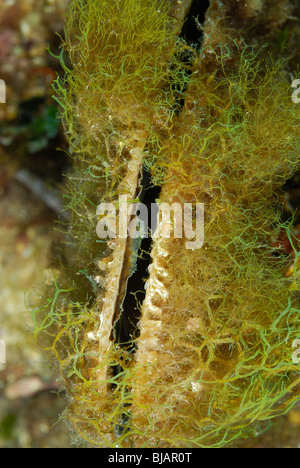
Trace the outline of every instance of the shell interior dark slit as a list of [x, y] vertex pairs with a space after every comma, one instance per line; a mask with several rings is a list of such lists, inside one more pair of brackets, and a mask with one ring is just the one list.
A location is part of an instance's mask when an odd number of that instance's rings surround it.
[[[138, 239], [128, 239], [128, 256], [131, 256], [131, 260], [127, 262], [127, 273], [129, 268], [133, 271], [128, 277], [124, 289], [124, 298], [117, 306], [119, 310], [115, 313], [116, 319], [113, 326], [112, 333], [112, 340], [119, 346], [126, 349], [126, 356], [134, 354], [136, 347], [135, 343], [136, 339], [139, 335], [138, 323], [140, 318], [140, 309], [145, 297], [145, 283], [148, 277], [148, 268], [150, 264], [151, 258], [152, 241], [151, 234], [155, 229], [153, 211], [155, 207], [156, 200], [159, 196], [161, 190], [160, 186], [153, 185], [150, 174], [144, 167], [143, 171], [139, 201], [147, 207], [148, 219], [143, 219], [137, 211], [137, 218], [146, 223], [148, 230], [147, 234]], [[127, 424], [129, 420], [128, 409], [124, 408], [124, 412], [116, 424], [114, 429], [116, 436], [121, 436], [126, 429]], [[109, 373], [117, 379], [122, 372], [122, 364], [117, 364], [109, 369]], [[112, 384], [111, 391], [114, 391], [117, 385]], [[130, 392], [129, 388], [126, 392]]]
[[138, 331], [137, 326], [140, 316], [140, 307], [144, 300], [145, 296], [145, 285], [148, 275], [148, 268], [151, 260], [150, 256], [152, 244], [151, 233], [155, 226], [151, 226], [151, 211], [160, 193], [161, 187], [153, 185], [151, 181], [150, 173], [144, 169], [142, 187], [142, 191], [139, 199], [147, 208], [148, 216], [148, 220], [144, 220], [139, 212], [137, 212], [137, 217], [142, 223], [145, 222], [148, 227], [148, 234], [138, 239], [131, 239], [131, 247], [135, 260], [132, 270], [132, 274], [128, 278], [124, 298], [121, 304], [121, 312], [114, 326], [115, 341], [122, 346], [124, 346], [132, 352], [134, 351], [134, 339], [138, 337]]
[[[161, 187], [153, 185], [150, 173], [145, 169], [143, 169], [141, 189], [139, 196], [139, 201], [147, 207], [148, 219], [144, 220], [137, 210], [137, 218], [148, 226], [147, 235], [137, 239], [132, 239], [128, 238], [128, 259], [126, 268], [127, 272], [124, 273], [125, 283], [122, 290], [124, 294], [120, 293], [119, 301], [116, 308], [115, 317], [111, 339], [120, 346], [126, 349], [127, 353], [132, 354], [135, 350], [135, 341], [138, 336], [138, 322], [140, 318], [140, 309], [145, 297], [145, 283], [148, 277], [148, 269], [151, 259], [151, 252], [152, 244], [151, 231], [156, 229], [151, 220], [151, 209], [153, 221], [153, 210], [155, 207], [156, 200], [159, 196]], [[121, 372], [122, 368], [118, 365], [113, 368], [113, 375], [117, 375]]]

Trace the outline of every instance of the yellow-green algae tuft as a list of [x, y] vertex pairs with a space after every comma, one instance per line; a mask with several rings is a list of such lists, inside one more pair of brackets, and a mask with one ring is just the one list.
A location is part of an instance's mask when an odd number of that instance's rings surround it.
[[[299, 285], [297, 271], [298, 256], [290, 225], [281, 223], [280, 187], [300, 168], [300, 111], [291, 99], [291, 86], [283, 64], [269, 58], [266, 48], [256, 48], [236, 39], [214, 48], [208, 39], [188, 76], [178, 61], [182, 49], [187, 48], [168, 16], [166, 2], [74, 0], [70, 9], [65, 48], [70, 53], [71, 65], [63, 81], [57, 81], [57, 94], [71, 151], [76, 161], [76, 170], [69, 180], [72, 213], [71, 240], [65, 250], [65, 267], [56, 280], [52, 297], [34, 316], [36, 327], [35, 335], [42, 346], [55, 354], [61, 379], [71, 398], [66, 416], [88, 445], [104, 447], [223, 447], [237, 438], [253, 435], [261, 423], [288, 411], [299, 399], [299, 366], [292, 361], [292, 343], [300, 335]], [[109, 256], [110, 250], [96, 238], [96, 206], [103, 199], [116, 197], [139, 132], [147, 137], [148, 144], [144, 163], [151, 170], [154, 180], [162, 186], [160, 202], [205, 203], [205, 244], [200, 250], [186, 250], [185, 239], [169, 239], [165, 244], [169, 254], [163, 266], [168, 273], [164, 285], [168, 292], [168, 301], [161, 305], [161, 333], [156, 348], [157, 360], [140, 365], [115, 342], [103, 356], [98, 355], [99, 299], [106, 291], [93, 279], [98, 273], [98, 261]], [[291, 260], [280, 250], [275, 254], [271, 244], [285, 229], [295, 250], [294, 273], [287, 278], [285, 271]], [[103, 381], [97, 377], [102, 369], [120, 364], [120, 373]], [[175, 112], [178, 92], [186, 90], [184, 105], [181, 112]], [[141, 354], [146, 332], [135, 340]], [[111, 390], [103, 399], [103, 385], [108, 385]]]

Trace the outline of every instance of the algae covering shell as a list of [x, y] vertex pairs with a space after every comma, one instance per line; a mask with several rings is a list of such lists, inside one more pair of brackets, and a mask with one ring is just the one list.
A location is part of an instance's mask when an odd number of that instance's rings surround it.
[[[64, 259], [66, 264], [54, 286], [54, 296], [36, 318], [36, 335], [42, 346], [54, 352], [59, 364], [60, 376], [70, 396], [70, 403], [66, 415], [82, 438], [90, 445], [100, 447], [219, 447], [230, 444], [236, 438], [253, 434], [262, 422], [289, 410], [298, 400], [299, 368], [292, 358], [292, 344], [299, 336], [300, 325], [297, 265], [297, 245], [291, 227], [282, 223], [278, 191], [300, 166], [299, 113], [291, 98], [291, 85], [287, 78], [287, 64], [270, 57], [270, 49], [260, 46], [266, 38], [247, 26], [251, 22], [259, 29], [264, 23], [269, 2], [247, 2], [248, 8], [234, 8], [236, 1], [211, 1], [203, 27], [197, 19], [198, 43], [191, 39], [182, 25], [185, 18], [191, 22], [197, 2], [126, 0], [72, 0], [68, 17], [65, 48], [69, 52], [70, 66], [64, 63], [65, 77], [56, 81], [57, 99], [62, 107], [62, 117], [74, 163], [74, 172], [68, 179], [71, 224]], [[176, 228], [175, 214], [170, 221], [170, 235], [136, 240], [127, 233], [105, 241], [96, 235], [100, 203], [112, 204], [120, 216], [119, 197], [127, 197], [129, 209], [138, 200], [148, 207], [153, 202], [173, 206], [183, 213], [186, 205], [204, 205], [204, 240], [196, 248], [186, 249], [187, 238], [172, 236]], [[275, 252], [272, 243], [285, 229], [293, 251], [293, 260], [282, 251]], [[282, 0], [271, 7], [274, 31], [284, 27], [284, 17], [279, 21], [275, 10], [283, 3], [287, 22], [292, 10], [291, 2]], [[283, 273], [293, 261], [293, 275], [287, 276]], [[276, 39], [268, 32], [270, 45]]]

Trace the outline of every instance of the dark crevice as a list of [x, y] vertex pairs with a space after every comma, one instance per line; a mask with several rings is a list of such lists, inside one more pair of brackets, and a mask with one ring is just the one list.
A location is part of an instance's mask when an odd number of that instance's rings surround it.
[[[126, 351], [125, 356], [129, 359], [136, 349], [136, 340], [139, 335], [138, 323], [140, 319], [140, 310], [146, 294], [145, 283], [149, 275], [148, 269], [151, 259], [152, 242], [151, 233], [155, 230], [156, 226], [152, 225], [153, 215], [153, 205], [160, 194], [161, 187], [153, 184], [150, 172], [144, 168], [143, 170], [139, 200], [147, 209], [147, 219], [143, 219], [143, 215], [137, 209], [137, 218], [148, 227], [146, 236], [143, 230], [144, 235], [137, 239], [129, 239], [130, 249], [136, 252], [136, 261], [134, 271], [128, 278], [126, 282], [124, 298], [117, 307], [120, 311], [117, 311], [118, 317], [114, 324], [111, 339], [122, 348]], [[114, 428], [115, 435], [118, 437], [128, 430], [127, 426], [130, 419], [130, 404], [125, 404], [123, 413], [119, 416]], [[116, 364], [109, 369], [109, 377], [113, 376], [117, 380], [123, 369], [125, 362]], [[117, 388], [117, 383], [110, 385], [110, 390], [114, 392]], [[131, 390], [127, 387], [126, 391], [129, 395]]]
[[203, 33], [201, 27], [205, 21], [205, 16], [206, 12], [210, 5], [210, 0], [194, 0], [191, 6], [191, 8], [182, 28], [180, 36], [190, 46], [198, 50], [200, 49], [202, 41]]
[[194, 0], [188, 15], [183, 25], [180, 36], [179, 36], [185, 46], [180, 51], [176, 59], [176, 65], [171, 65], [171, 70], [176, 69], [175, 78], [179, 72], [180, 80], [170, 80], [170, 89], [171, 93], [174, 98], [174, 103], [171, 110], [175, 115], [179, 115], [184, 105], [184, 97], [188, 88], [189, 78], [191, 76], [193, 66], [202, 44], [203, 34], [203, 30], [202, 26], [205, 21], [205, 14], [210, 4], [210, 0]]
[[[129, 359], [136, 350], [136, 340], [139, 335], [138, 323], [141, 315], [140, 310], [146, 294], [145, 285], [149, 275], [148, 269], [151, 259], [152, 242], [151, 233], [155, 230], [156, 226], [152, 225], [153, 213], [153, 205], [160, 194], [161, 187], [153, 184], [150, 172], [144, 168], [140, 187], [139, 200], [147, 209], [147, 218], [143, 220], [143, 215], [137, 209], [137, 218], [148, 228], [143, 231], [143, 235], [137, 239], [128, 239], [130, 250], [135, 253], [135, 263], [134, 270], [127, 280], [125, 285], [124, 294], [121, 298], [116, 310], [117, 318], [114, 323], [111, 339], [127, 353], [123, 354]], [[122, 420], [117, 423], [115, 427], [115, 431], [117, 435], [121, 435], [128, 419], [125, 411], [121, 416]], [[119, 363], [109, 369], [109, 374], [117, 380], [119, 375], [123, 371], [122, 364]], [[111, 391], [114, 391], [117, 387], [117, 381], [116, 384], [110, 385]]]
[[155, 204], [156, 200], [159, 196], [161, 187], [153, 185], [150, 172], [144, 168], [143, 175], [141, 192], [139, 196], [139, 200], [147, 209], [148, 219], [143, 219], [143, 216], [137, 212], [137, 218], [148, 226], [147, 235], [140, 238], [131, 240], [133, 250], [136, 250], [136, 262], [134, 271], [127, 281], [126, 290], [124, 298], [121, 305], [122, 311], [119, 318], [115, 324], [115, 340], [120, 344], [127, 347], [128, 350], [133, 351], [134, 349], [133, 340], [137, 338], [138, 332], [137, 324], [140, 318], [140, 307], [145, 298], [145, 283], [148, 277], [148, 268], [150, 264], [151, 258], [152, 241], [151, 234], [152, 229], [151, 222], [151, 211], [153, 215], [153, 206], [150, 204]]

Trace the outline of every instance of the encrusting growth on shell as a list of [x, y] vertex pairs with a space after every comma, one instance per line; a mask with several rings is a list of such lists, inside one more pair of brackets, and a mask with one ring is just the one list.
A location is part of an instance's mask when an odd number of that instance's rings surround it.
[[[54, 353], [59, 363], [60, 376], [71, 397], [67, 416], [83, 439], [93, 447], [219, 447], [230, 444], [235, 438], [255, 434], [261, 423], [289, 410], [298, 401], [299, 369], [291, 358], [293, 341], [297, 338], [300, 323], [296, 241], [293, 245], [295, 268], [292, 277], [284, 274], [291, 261], [281, 249], [275, 253], [271, 243], [286, 229], [292, 242], [291, 227], [281, 221], [280, 188], [300, 167], [300, 130], [299, 111], [292, 102], [289, 75], [293, 63], [292, 52], [294, 40], [290, 39], [285, 50], [287, 61], [278, 60], [278, 36], [294, 11], [290, 0], [222, 0], [211, 0], [203, 26], [195, 20], [197, 44], [180, 36], [181, 25], [194, 2], [127, 0], [72, 0], [67, 24], [65, 49], [70, 52], [71, 70], [64, 64], [66, 75], [64, 82], [57, 80], [56, 87], [71, 152], [76, 162], [72, 201], [81, 192], [86, 196], [73, 203], [75, 238], [88, 239], [79, 246], [84, 255], [75, 256], [76, 245], [66, 257], [68, 264], [55, 283], [54, 297], [42, 310], [36, 333], [43, 346]], [[201, 248], [186, 249], [186, 238], [163, 237], [154, 237], [148, 251], [149, 267], [143, 272], [144, 298], [138, 305], [139, 291], [128, 287], [133, 274], [132, 256], [138, 264], [145, 254], [142, 248], [135, 252], [130, 236], [99, 241], [96, 236], [96, 207], [101, 202], [117, 203], [120, 195], [127, 194], [132, 202], [142, 193], [143, 175], [147, 169], [152, 183], [161, 187], [158, 204], [204, 204], [204, 242]], [[139, 316], [134, 315], [124, 301], [130, 295], [135, 297]], [[127, 340], [121, 339], [122, 317], [126, 319]], [[299, 31], [291, 25], [294, 36], [299, 38]], [[169, 228], [160, 222], [160, 229]]]

